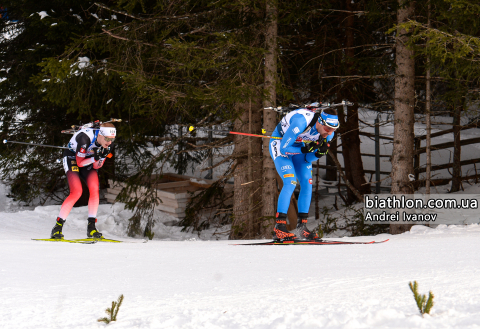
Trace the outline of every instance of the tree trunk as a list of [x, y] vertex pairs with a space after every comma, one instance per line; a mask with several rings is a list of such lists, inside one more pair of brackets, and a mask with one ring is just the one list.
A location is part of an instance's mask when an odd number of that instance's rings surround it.
[[[245, 136], [235, 135], [234, 138], [236, 162], [234, 185], [234, 200], [233, 211], [234, 217], [229, 239], [253, 239], [263, 236], [263, 228], [261, 220], [261, 196], [262, 192], [261, 188], [262, 180], [262, 140], [259, 138], [254, 138]], [[238, 106], [238, 111], [242, 111], [241, 117], [234, 122], [234, 130], [239, 132], [254, 133], [261, 130], [261, 113], [259, 109], [262, 105], [259, 97], [256, 101], [244, 103]]]
[[462, 176], [460, 163], [461, 159], [461, 140], [460, 136], [461, 128], [461, 121], [460, 123], [461, 115], [461, 110], [462, 110], [461, 106], [457, 106], [454, 110], [453, 130], [454, 138], [454, 147], [452, 175], [452, 184], [450, 192], [458, 192], [461, 188], [461, 176]]
[[[406, 45], [408, 38], [404, 29], [398, 29], [396, 39], [396, 65], [395, 90], [394, 113], [394, 141], [392, 155], [392, 181], [391, 194], [413, 194], [414, 190], [412, 184], [410, 183], [408, 175], [414, 173], [413, 163], [414, 147], [414, 112], [415, 96], [414, 91], [415, 69], [414, 55], [413, 51], [407, 48]], [[407, 0], [399, 0], [399, 8], [397, 14], [398, 24], [405, 22], [414, 12], [414, 3]], [[398, 234], [409, 230], [412, 225], [408, 224], [390, 224], [390, 232], [393, 234]]]
[[[265, 36], [266, 46], [264, 78], [264, 92], [265, 98], [263, 103], [264, 107], [276, 106], [276, 86], [277, 64], [277, 2], [274, 0], [266, 0], [266, 16], [267, 22]], [[270, 156], [269, 151], [269, 139], [263, 139], [263, 170], [264, 176], [262, 197], [263, 205], [263, 218], [270, 223], [265, 229], [268, 232], [273, 231], [273, 221], [276, 211], [275, 207], [276, 191], [276, 170], [273, 161]], [[274, 131], [276, 124], [276, 116], [274, 111], [270, 110], [263, 110], [263, 128], [268, 131]]]
[[[343, 148], [342, 146], [345, 169], [345, 174], [347, 178], [352, 184], [362, 195], [371, 193], [370, 186], [366, 182], [360, 148], [359, 125], [358, 106], [356, 94], [354, 92], [353, 86], [349, 85], [342, 93], [349, 101], [354, 102], [353, 106], [348, 107], [347, 113], [341, 113], [342, 124], [340, 128]], [[355, 38], [354, 33], [355, 15], [348, 13], [346, 14], [345, 25], [345, 47], [346, 67], [347, 65], [346, 75], [355, 75], [354, 63], [355, 51]], [[347, 189], [347, 200], [350, 204], [358, 200], [351, 189]], [[353, 11], [356, 9], [350, 0], [345, 0], [347, 11]]]
[[[430, 57], [428, 54], [427, 57], [426, 84], [426, 106], [425, 110], [426, 114], [426, 187], [425, 194], [430, 195], [431, 171], [431, 78], [430, 61]], [[430, 0], [428, 2], [427, 24], [429, 29], [431, 26], [430, 12], [431, 10], [431, 4]]]

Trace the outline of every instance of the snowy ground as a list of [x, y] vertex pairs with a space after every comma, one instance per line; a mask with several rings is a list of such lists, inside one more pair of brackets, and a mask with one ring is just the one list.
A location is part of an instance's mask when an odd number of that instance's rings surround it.
[[[435, 228], [416, 226], [409, 232], [394, 236], [384, 234], [373, 237], [341, 238], [350, 241], [391, 240], [387, 243], [375, 245], [299, 246], [234, 246], [235, 241], [225, 240], [228, 227], [213, 228], [201, 234], [182, 232], [180, 227], [171, 225], [174, 219], [160, 212], [156, 213], [155, 238], [147, 243], [105, 244], [86, 245], [32, 241], [31, 238], [47, 238], [61, 206], [52, 205], [30, 209], [20, 207], [5, 196], [8, 192], [0, 183], [0, 328], [103, 328], [107, 326], [96, 321], [106, 315], [104, 310], [123, 293], [125, 297], [116, 322], [108, 326], [114, 328], [224, 328], [228, 329], [259, 328], [480, 328], [480, 226], [476, 224], [465, 226], [439, 226]], [[100, 206], [97, 226], [106, 237], [138, 242], [125, 236], [127, 220], [133, 214], [123, 209], [122, 204]], [[87, 208], [74, 208], [68, 219], [64, 231], [66, 238], [85, 238]], [[427, 294], [431, 290], [436, 297], [431, 315], [420, 316], [407, 283], [418, 281], [420, 293]], [[468, 194], [480, 193], [480, 186], [463, 183]], [[362, 139], [362, 152], [373, 153], [372, 143]], [[333, 205], [332, 196], [322, 196], [320, 207]], [[461, 153], [476, 158], [476, 145]], [[447, 193], [448, 186], [437, 188], [437, 193]], [[381, 154], [392, 152], [385, 143]], [[438, 153], [436, 162], [449, 158]], [[319, 221], [309, 221], [309, 228], [315, 227]], [[472, 129], [469, 137], [476, 137], [479, 133]]]
[[[96, 321], [107, 314], [103, 311], [123, 293], [125, 297], [116, 322], [108, 326], [115, 328], [256, 328], [480, 328], [480, 226], [476, 224], [465, 226], [440, 226], [435, 229], [418, 226], [403, 235], [348, 238], [344, 240], [368, 241], [390, 238], [389, 242], [376, 245], [300, 246], [233, 246], [234, 241], [200, 241], [196, 235], [180, 232], [178, 227], [156, 226], [181, 241], [152, 240], [147, 243], [101, 244], [87, 245], [34, 241], [30, 238], [47, 238], [60, 206], [38, 207], [34, 210], [19, 210], [0, 190], [0, 328], [105, 328], [105, 324]], [[98, 226], [107, 237], [138, 241], [125, 237], [121, 227], [130, 214], [119, 206], [100, 205]], [[407, 284], [414, 280], [418, 280], [420, 293], [427, 294], [430, 289], [435, 295], [435, 304], [431, 314], [421, 318]], [[75, 208], [64, 229], [67, 238], [83, 238], [86, 230], [86, 208]]]

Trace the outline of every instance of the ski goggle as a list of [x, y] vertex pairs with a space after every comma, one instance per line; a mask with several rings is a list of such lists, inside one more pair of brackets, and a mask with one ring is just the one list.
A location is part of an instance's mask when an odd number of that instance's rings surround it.
[[323, 111], [320, 114], [319, 118], [318, 120], [321, 125], [334, 129], [338, 129], [340, 125], [339, 123], [338, 116], [330, 114], [328, 114]]
[[105, 141], [108, 142], [114, 142], [115, 138], [113, 137], [114, 138], [106, 137], [104, 136]]

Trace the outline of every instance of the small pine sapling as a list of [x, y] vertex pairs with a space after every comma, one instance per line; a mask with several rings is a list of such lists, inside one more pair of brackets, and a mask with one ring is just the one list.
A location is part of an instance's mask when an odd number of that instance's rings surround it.
[[433, 307], [434, 303], [433, 301], [434, 297], [433, 293], [430, 290], [428, 299], [427, 300], [426, 295], [420, 295], [418, 292], [418, 283], [414, 280], [413, 285], [411, 281], [409, 284], [410, 289], [413, 293], [417, 306], [422, 316], [426, 313], [427, 314], [429, 314], [432, 307]]
[[120, 295], [117, 301], [118, 302], [112, 301], [112, 307], [110, 308], [108, 308], [104, 311], [111, 317], [109, 318], [105, 317], [97, 320], [99, 322], [104, 322], [107, 324], [108, 324], [113, 321], [116, 321], [117, 319], [117, 315], [120, 307], [123, 301], [124, 296], [123, 295]]

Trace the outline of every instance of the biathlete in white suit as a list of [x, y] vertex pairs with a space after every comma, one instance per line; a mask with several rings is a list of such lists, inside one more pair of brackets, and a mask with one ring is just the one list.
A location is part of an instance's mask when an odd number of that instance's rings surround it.
[[[279, 195], [275, 225], [275, 240], [311, 240], [318, 239], [318, 235], [308, 230], [306, 224], [312, 196], [312, 162], [317, 160], [327, 153], [335, 131], [339, 126], [337, 111], [332, 108], [328, 108], [319, 113], [315, 113], [315, 108], [303, 108], [288, 113], [277, 126], [272, 135], [276, 137], [282, 137], [282, 139], [272, 139], [269, 144], [270, 154], [275, 164], [276, 169], [283, 181], [283, 187]], [[286, 225], [287, 213], [291, 197], [297, 183], [297, 179], [300, 184], [300, 192], [298, 200], [298, 217], [296, 231], [296, 235], [288, 231]]]
[[62, 229], [67, 217], [75, 204], [82, 194], [82, 188], [81, 179], [85, 182], [89, 190], [88, 213], [87, 238], [103, 238], [102, 233], [98, 232], [95, 225], [97, 212], [99, 203], [99, 182], [97, 170], [101, 168], [110, 152], [110, 146], [114, 142], [116, 135], [116, 131], [115, 126], [111, 123], [104, 123], [99, 126], [85, 127], [75, 133], [69, 142], [68, 147], [63, 154], [63, 164], [69, 185], [70, 193], [61, 206], [60, 212], [57, 218], [56, 223], [51, 232], [51, 238], [56, 239], [63, 239]]

